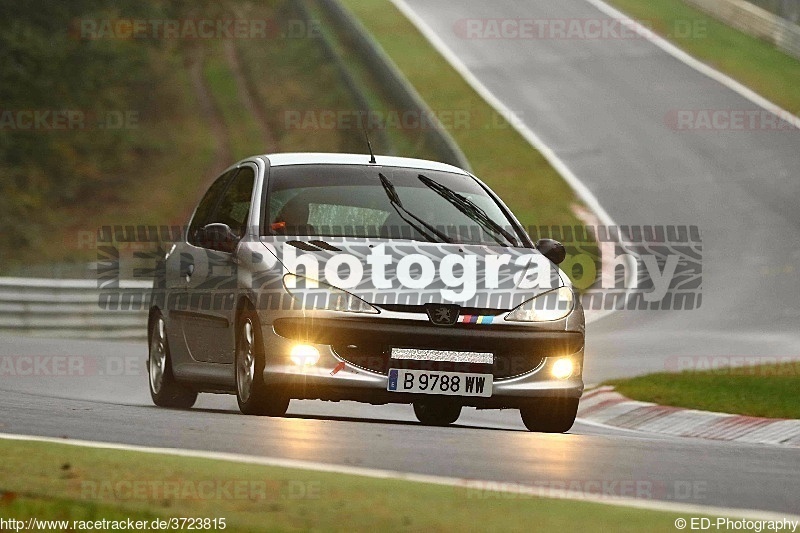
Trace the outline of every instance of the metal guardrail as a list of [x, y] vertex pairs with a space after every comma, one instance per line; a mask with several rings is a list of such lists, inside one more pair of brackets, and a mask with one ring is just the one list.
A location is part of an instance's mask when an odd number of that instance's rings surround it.
[[413, 111], [419, 116], [430, 117], [434, 127], [425, 130], [425, 143], [429, 145], [438, 156], [441, 162], [448, 163], [467, 170], [471, 170], [468, 160], [457, 144], [419, 94], [381, 47], [374, 40], [364, 26], [337, 0], [319, 0], [319, 5], [326, 11], [333, 23], [339, 25], [342, 32], [351, 38], [362, 59], [369, 67], [399, 109]]
[[772, 13], [797, 24], [800, 23], [800, 2], [797, 0], [746, 0]]
[[29, 334], [43, 336], [96, 339], [133, 339], [140, 340], [146, 338], [146, 327], [149, 302], [149, 291], [152, 287], [152, 282], [140, 281], [121, 281], [118, 286], [98, 287], [97, 280], [64, 280], [37, 278], [0, 278], [0, 333]]
[[744, 0], [685, 0], [690, 4], [733, 27], [748, 34], [768, 41], [787, 54], [800, 59], [800, 26], [751, 3]]

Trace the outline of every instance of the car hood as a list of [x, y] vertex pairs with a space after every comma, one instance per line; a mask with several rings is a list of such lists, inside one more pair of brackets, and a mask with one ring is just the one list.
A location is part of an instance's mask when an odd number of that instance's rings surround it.
[[305, 237], [299, 238], [263, 237], [261, 242], [277, 260], [283, 272], [312, 278], [345, 290], [372, 304], [422, 305], [426, 303], [446, 303], [475, 308], [510, 309], [539, 294], [569, 284], [569, 280], [558, 268], [535, 249], [381, 239], [344, 239]]

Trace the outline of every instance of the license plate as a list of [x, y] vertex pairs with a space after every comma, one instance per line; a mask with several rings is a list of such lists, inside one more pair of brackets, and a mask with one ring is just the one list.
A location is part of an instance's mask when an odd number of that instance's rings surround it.
[[457, 396], [467, 396], [490, 397], [492, 393], [492, 374], [467, 373], [401, 369], [390, 369], [387, 390], [393, 392], [448, 395]]

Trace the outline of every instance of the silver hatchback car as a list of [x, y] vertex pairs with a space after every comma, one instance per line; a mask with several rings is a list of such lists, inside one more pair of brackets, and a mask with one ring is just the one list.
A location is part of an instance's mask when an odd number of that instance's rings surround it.
[[201, 392], [235, 394], [243, 414], [284, 416], [291, 399], [351, 400], [375, 404], [408, 403], [422, 424], [445, 425], [456, 421], [463, 407], [519, 409], [525, 426], [532, 431], [565, 432], [573, 425], [583, 388], [582, 373], [585, 330], [583, 308], [566, 275], [557, 266], [566, 256], [562, 244], [545, 238], [534, 244], [511, 212], [487, 186], [467, 171], [442, 163], [397, 157], [338, 154], [295, 153], [249, 157], [230, 167], [211, 185], [194, 212], [182, 241], [174, 244], [157, 266], [148, 324], [150, 393], [156, 406], [189, 408]]

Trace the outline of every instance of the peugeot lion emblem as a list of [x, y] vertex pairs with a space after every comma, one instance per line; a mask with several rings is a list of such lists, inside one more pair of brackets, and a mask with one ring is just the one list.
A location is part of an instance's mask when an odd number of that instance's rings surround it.
[[425, 308], [430, 321], [435, 325], [444, 326], [449, 326], [454, 325], [457, 321], [459, 316], [460, 308], [458, 305], [439, 304], [426, 304]]

